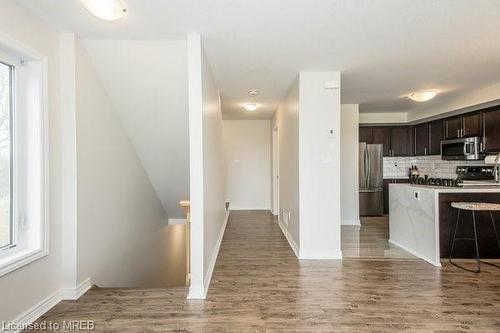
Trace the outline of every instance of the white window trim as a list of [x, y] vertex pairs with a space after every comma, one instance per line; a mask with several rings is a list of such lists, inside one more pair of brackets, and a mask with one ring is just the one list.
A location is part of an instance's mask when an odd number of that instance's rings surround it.
[[[41, 185], [42, 191], [40, 195], [42, 213], [40, 217], [40, 246], [35, 249], [28, 249], [13, 251], [11, 255], [2, 256], [0, 260], [0, 277], [42, 258], [49, 254], [49, 161], [48, 108], [48, 58], [37, 51], [3, 34], [0, 34], [0, 46], [8, 51], [7, 55], [11, 53], [16, 55], [18, 59], [25, 59], [38, 62], [41, 67], [41, 112], [40, 123], [42, 134], [42, 141], [40, 145], [41, 151]], [[16, 65], [12, 58], [8, 56], [3, 58], [9, 63]], [[0, 50], [0, 56], [5, 54]]]

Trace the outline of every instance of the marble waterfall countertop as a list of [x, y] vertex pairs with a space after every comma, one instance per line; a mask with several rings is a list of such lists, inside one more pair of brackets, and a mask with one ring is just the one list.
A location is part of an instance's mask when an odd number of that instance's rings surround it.
[[500, 185], [470, 185], [458, 187], [454, 187], [434, 186], [427, 185], [405, 184], [396, 184], [399, 186], [406, 186], [414, 188], [417, 188], [421, 190], [425, 190], [434, 191], [438, 193], [478, 193], [483, 192], [500, 193]]
[[440, 261], [439, 206], [439, 193], [500, 193], [500, 186], [480, 186], [446, 187], [406, 184], [391, 184], [389, 186], [389, 229], [390, 237], [389, 242], [436, 266], [441, 266]]

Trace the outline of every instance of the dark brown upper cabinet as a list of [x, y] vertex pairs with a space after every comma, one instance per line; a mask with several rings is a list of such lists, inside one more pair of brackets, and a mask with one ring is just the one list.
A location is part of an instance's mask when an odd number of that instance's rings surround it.
[[473, 112], [466, 114], [462, 115], [445, 119], [445, 139], [453, 139], [466, 137], [481, 136], [481, 116], [480, 112]]
[[391, 144], [390, 149], [390, 156], [411, 156], [412, 154], [411, 143], [410, 145], [411, 140], [410, 127], [406, 126], [399, 126], [395, 127], [391, 127], [391, 135], [390, 140]]
[[391, 140], [390, 142], [391, 136], [390, 138], [391, 128], [389, 127], [373, 127], [372, 133], [373, 135], [373, 139], [372, 143], [375, 144], [382, 144], [383, 146], [383, 157], [390, 156], [390, 150]]
[[416, 156], [419, 156], [428, 155], [429, 151], [429, 126], [428, 122], [423, 124], [417, 125], [414, 128], [414, 151]]
[[428, 148], [429, 148], [428, 154], [431, 155], [440, 155], [441, 153], [441, 142], [443, 139], [443, 122], [442, 120], [438, 120], [429, 123], [429, 144]]
[[365, 142], [368, 144], [374, 143], [373, 142], [373, 127], [359, 127], [359, 142]]
[[493, 153], [500, 152], [500, 105], [460, 115], [411, 126], [367, 126], [359, 128], [359, 142], [383, 144], [383, 151], [385, 156], [440, 155], [441, 145], [441, 141], [445, 140], [477, 136], [482, 137], [481, 151], [487, 153]]
[[463, 115], [462, 118], [462, 128], [461, 137], [469, 137], [480, 136], [481, 134], [481, 114], [478, 112], [474, 112], [476, 113], [471, 113]]
[[500, 105], [483, 111], [483, 151], [489, 153], [493, 153], [500, 152]]
[[460, 136], [462, 128], [462, 116], [456, 116], [458, 117], [454, 117], [445, 119], [444, 123], [445, 131], [445, 139], [454, 139], [462, 137]]
[[408, 126], [364, 126], [359, 128], [359, 142], [365, 142], [368, 144], [383, 144], [383, 155], [387, 157], [390, 156], [411, 156], [412, 152], [410, 142], [410, 131]]

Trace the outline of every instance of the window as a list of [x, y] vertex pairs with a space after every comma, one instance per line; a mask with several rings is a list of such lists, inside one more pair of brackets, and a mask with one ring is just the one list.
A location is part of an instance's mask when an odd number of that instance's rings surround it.
[[0, 62], [0, 249], [4, 249], [10, 247], [15, 246], [14, 237], [13, 214], [12, 215], [13, 200], [12, 195], [13, 191], [12, 176], [12, 118], [13, 114], [12, 109], [13, 83], [13, 67]]
[[0, 276], [1, 276], [43, 257], [48, 254], [48, 232], [46, 215], [48, 206], [47, 183], [47, 139], [46, 128], [47, 110], [46, 83], [47, 62], [45, 57], [19, 43], [0, 36]]

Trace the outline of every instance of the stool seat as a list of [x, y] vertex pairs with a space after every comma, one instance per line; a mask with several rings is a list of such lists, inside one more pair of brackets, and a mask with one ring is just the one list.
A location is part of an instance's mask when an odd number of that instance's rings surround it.
[[471, 202], [451, 202], [451, 207], [464, 210], [475, 211], [500, 211], [500, 204], [494, 203]]

